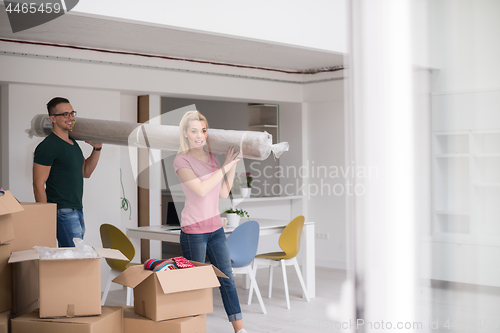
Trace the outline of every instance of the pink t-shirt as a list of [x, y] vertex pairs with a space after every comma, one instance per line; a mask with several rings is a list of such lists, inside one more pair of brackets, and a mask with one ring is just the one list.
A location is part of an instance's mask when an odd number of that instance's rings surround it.
[[[181, 214], [181, 227], [183, 232], [191, 234], [199, 234], [212, 232], [222, 227], [222, 222], [220, 217], [220, 213], [218, 209], [219, 202], [220, 182], [204, 196], [199, 196], [181, 181], [181, 185], [186, 197], [185, 206]], [[191, 169], [198, 178], [203, 181], [213, 175], [220, 167], [218, 160], [211, 154], [209, 154], [209, 162], [206, 163], [188, 154], [176, 156], [174, 163], [174, 168], [177, 175], [177, 171], [182, 168]]]

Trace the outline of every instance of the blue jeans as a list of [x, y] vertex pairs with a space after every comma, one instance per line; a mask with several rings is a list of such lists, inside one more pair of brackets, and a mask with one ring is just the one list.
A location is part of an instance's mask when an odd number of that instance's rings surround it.
[[242, 319], [242, 316], [237, 293], [232, 273], [232, 268], [229, 250], [223, 228], [221, 228], [213, 232], [201, 234], [188, 234], [181, 231], [180, 239], [180, 243], [182, 250], [183, 256], [190, 260], [204, 263], [206, 254], [212, 264], [225, 274], [229, 278], [218, 278], [220, 284], [219, 288], [226, 313], [230, 322]]
[[69, 208], [64, 208], [60, 209], [57, 209], [57, 238], [59, 247], [74, 247], [75, 245], [72, 238], [78, 238], [83, 239], [85, 232], [85, 227], [83, 215], [83, 211], [81, 210]]

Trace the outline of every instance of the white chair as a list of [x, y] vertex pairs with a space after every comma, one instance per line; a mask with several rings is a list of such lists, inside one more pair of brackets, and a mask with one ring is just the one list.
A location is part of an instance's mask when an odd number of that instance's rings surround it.
[[257, 252], [260, 228], [259, 224], [255, 221], [247, 221], [238, 226], [230, 235], [227, 240], [233, 268], [233, 275], [238, 274], [244, 274], [249, 276], [250, 280], [250, 285], [248, 301], [249, 306], [251, 303], [253, 291], [254, 289], [263, 313], [268, 314], [262, 299], [260, 291], [255, 278], [255, 272], [251, 265], [252, 262]]

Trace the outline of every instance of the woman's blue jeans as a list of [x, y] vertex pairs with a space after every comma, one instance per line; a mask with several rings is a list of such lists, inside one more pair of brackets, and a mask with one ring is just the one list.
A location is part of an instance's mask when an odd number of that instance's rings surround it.
[[221, 286], [219, 288], [226, 313], [230, 322], [242, 319], [242, 316], [237, 293], [232, 273], [232, 268], [230, 254], [223, 227], [213, 232], [201, 234], [188, 234], [181, 231], [180, 239], [180, 243], [182, 250], [183, 256], [190, 260], [204, 263], [206, 255], [212, 264], [225, 274], [228, 278], [218, 278]]
[[83, 239], [85, 232], [85, 227], [83, 215], [83, 211], [81, 210], [69, 208], [62, 208], [57, 210], [57, 238], [59, 247], [74, 247], [75, 245], [72, 238], [78, 238]]

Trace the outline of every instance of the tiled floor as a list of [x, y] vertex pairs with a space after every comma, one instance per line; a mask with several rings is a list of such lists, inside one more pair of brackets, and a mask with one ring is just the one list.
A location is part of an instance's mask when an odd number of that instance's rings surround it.
[[[242, 288], [242, 276], [236, 276], [236, 282], [242, 310], [245, 329], [250, 333], [255, 332], [285, 332], [289, 333], [304, 332], [310, 333], [331, 332], [340, 332], [326, 314], [328, 305], [339, 299], [341, 283], [345, 278], [345, 271], [318, 267], [316, 273], [316, 297], [309, 302], [301, 297], [300, 285], [292, 266], [287, 268], [290, 293], [291, 310], [286, 309], [286, 304], [281, 274], [279, 269], [276, 269], [273, 279], [273, 298], [267, 298], [268, 274], [266, 269], [259, 269], [257, 279], [268, 314], [262, 314], [258, 301], [254, 295], [251, 305], [247, 305], [248, 291]], [[233, 333], [232, 325], [228, 321], [222, 303], [219, 290], [214, 288], [214, 312], [207, 315], [207, 333]], [[111, 291], [105, 305], [116, 305], [125, 304], [125, 290]]]

